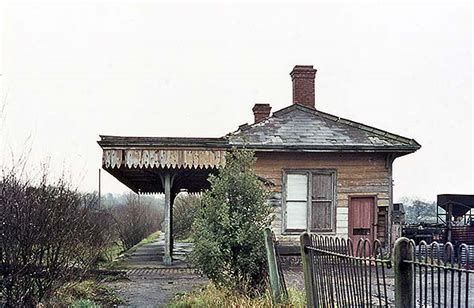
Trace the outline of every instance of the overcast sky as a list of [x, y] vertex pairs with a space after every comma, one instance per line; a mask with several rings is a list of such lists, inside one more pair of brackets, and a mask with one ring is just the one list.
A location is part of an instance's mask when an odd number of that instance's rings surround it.
[[[1, 19], [1, 97], [5, 106], [0, 125], [0, 141], [2, 164], [10, 165], [12, 153], [16, 158], [26, 149], [31, 148], [30, 165], [32, 169], [38, 168], [40, 162], [47, 160], [55, 174], [64, 170], [82, 190], [97, 189], [97, 173], [101, 163], [101, 150], [96, 142], [101, 134], [143, 136], [221, 136], [252, 120], [252, 106], [256, 103], [270, 103], [274, 112], [291, 104], [291, 81], [289, 73], [295, 64], [313, 64], [318, 70], [316, 77], [316, 109], [415, 139], [423, 146], [418, 152], [398, 159], [394, 162], [395, 200], [405, 196], [416, 196], [434, 200], [439, 193], [473, 193], [472, 22], [472, 8], [468, 3], [417, 1], [386, 3], [375, 1], [359, 4], [323, 2], [312, 4], [163, 4], [132, 1], [40, 2], [11, 1], [3, 3]], [[103, 192], [121, 192], [129, 190], [103, 171]]]

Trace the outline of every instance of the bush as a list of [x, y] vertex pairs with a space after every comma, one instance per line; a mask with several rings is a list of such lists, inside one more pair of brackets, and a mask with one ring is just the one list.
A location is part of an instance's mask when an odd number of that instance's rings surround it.
[[107, 221], [107, 213], [99, 209], [97, 194], [82, 194], [71, 188], [69, 184], [62, 179], [54, 183], [49, 183], [45, 174], [36, 186], [27, 180], [22, 180], [15, 170], [4, 174], [0, 182], [0, 197], [1, 227], [0, 238], [1, 242], [0, 253], [1, 262], [0, 301], [7, 306], [33, 306], [47, 298], [64, 283], [72, 279], [76, 279], [93, 266], [108, 242]]
[[190, 258], [194, 265], [214, 282], [218, 286], [224, 286], [242, 293], [256, 294], [264, 290], [266, 274], [266, 260], [263, 237], [263, 229], [271, 224], [272, 216], [272, 209], [266, 201], [268, 194], [265, 188], [258, 178], [253, 169], [255, 159], [252, 150], [234, 150], [226, 155], [226, 165], [222, 168], [217, 176], [210, 175], [209, 180], [212, 188], [203, 194], [202, 201], [202, 207], [198, 214], [193, 227], [193, 234], [194, 248]]
[[189, 194], [179, 193], [174, 202], [173, 209], [173, 234], [176, 239], [186, 239], [190, 237], [192, 232], [192, 225], [199, 210], [201, 202], [201, 198], [200, 195], [194, 194]]
[[140, 200], [138, 196], [132, 193], [127, 195], [125, 202], [111, 207], [110, 210], [115, 221], [114, 225], [119, 238], [125, 249], [129, 249], [154, 232], [160, 229], [161, 224], [163, 220], [163, 214], [157, 207], [148, 200]]

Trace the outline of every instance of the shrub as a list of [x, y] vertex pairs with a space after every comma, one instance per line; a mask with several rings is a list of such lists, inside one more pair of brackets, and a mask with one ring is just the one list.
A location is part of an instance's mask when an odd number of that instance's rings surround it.
[[270, 205], [266, 201], [268, 194], [265, 188], [258, 178], [253, 169], [255, 159], [252, 150], [234, 150], [226, 155], [226, 165], [222, 168], [217, 176], [210, 175], [209, 180], [212, 188], [203, 194], [202, 201], [202, 207], [198, 214], [193, 226], [193, 234], [194, 248], [190, 258], [196, 267], [211, 279], [216, 285], [230, 288], [242, 293], [247, 292], [254, 294], [262, 291], [265, 287], [266, 269], [266, 261], [263, 238], [263, 229], [270, 225], [272, 218]]
[[154, 232], [160, 229], [163, 218], [162, 212], [153, 204], [148, 200], [140, 200], [138, 196], [132, 193], [128, 194], [124, 203], [115, 205], [110, 208], [110, 210], [115, 221], [114, 225], [120, 239], [125, 249], [129, 249]]
[[173, 209], [173, 235], [178, 239], [186, 239], [190, 237], [192, 232], [192, 225], [198, 212], [201, 203], [201, 199], [200, 195], [194, 194], [189, 194], [179, 193], [174, 202]]
[[4, 174], [0, 182], [0, 205], [1, 219], [0, 246], [1, 270], [2, 278], [0, 282], [0, 300], [7, 306], [33, 306], [50, 296], [59, 286], [72, 279], [76, 279], [93, 266], [108, 242], [107, 222], [107, 213], [99, 209], [97, 194], [82, 194], [71, 188], [69, 184], [62, 179], [54, 183], [49, 183], [45, 174], [36, 186], [27, 180], [22, 180], [15, 170]]

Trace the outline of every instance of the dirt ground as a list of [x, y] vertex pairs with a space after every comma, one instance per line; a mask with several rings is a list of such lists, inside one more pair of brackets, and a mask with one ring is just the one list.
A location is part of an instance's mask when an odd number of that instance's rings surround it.
[[206, 284], [208, 280], [196, 274], [185, 262], [185, 256], [190, 250], [190, 243], [176, 243], [174, 249], [175, 254], [172, 267], [166, 266], [162, 263], [164, 240], [162, 234], [158, 239], [139, 248], [130, 255], [124, 258], [119, 264], [120, 269], [126, 271], [128, 279], [120, 281], [109, 283], [127, 302], [126, 304], [118, 307], [164, 307], [176, 294], [189, 291], [196, 287]]
[[[197, 275], [193, 269], [189, 267], [185, 261], [185, 255], [189, 253], [190, 249], [190, 244], [184, 243], [176, 243], [174, 248], [175, 254], [175, 258], [173, 266], [169, 267], [163, 265], [162, 260], [164, 242], [163, 235], [156, 240], [139, 248], [120, 262], [120, 269], [126, 271], [128, 279], [109, 283], [127, 302], [126, 304], [118, 307], [164, 307], [177, 294], [189, 291], [200, 286], [204, 285], [209, 282], [208, 279]], [[304, 282], [301, 268], [292, 268], [285, 271], [286, 286], [304, 290]]]
[[111, 286], [116, 289], [123, 298], [127, 300], [127, 304], [118, 307], [164, 307], [176, 294], [189, 291], [196, 287], [206, 284], [208, 280], [195, 274], [189, 269], [171, 269], [167, 270], [157, 269], [136, 269], [127, 272], [130, 280], [112, 283]]

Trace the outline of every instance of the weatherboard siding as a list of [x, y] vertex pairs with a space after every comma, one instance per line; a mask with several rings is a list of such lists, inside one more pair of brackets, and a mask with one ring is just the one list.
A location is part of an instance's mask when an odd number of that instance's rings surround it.
[[280, 242], [294, 244], [298, 243], [300, 235], [284, 233], [284, 222], [282, 209], [284, 180], [283, 170], [298, 170], [331, 169], [336, 171], [336, 208], [335, 231], [335, 235], [348, 238], [348, 216], [349, 196], [372, 195], [376, 196], [377, 206], [390, 206], [390, 169], [386, 167], [386, 158], [385, 154], [367, 153], [277, 153], [257, 152], [256, 172], [260, 176], [274, 184], [271, 188], [273, 193], [270, 202], [274, 208], [274, 219], [272, 228]]

